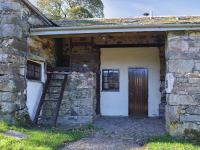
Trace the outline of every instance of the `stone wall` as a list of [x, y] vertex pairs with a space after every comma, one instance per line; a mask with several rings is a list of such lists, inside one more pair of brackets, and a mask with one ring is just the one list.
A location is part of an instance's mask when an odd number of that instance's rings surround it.
[[[87, 65], [87, 68], [91, 71], [95, 72], [98, 71], [100, 62], [100, 55], [99, 48], [98, 50], [96, 46], [95, 48], [95, 43], [93, 43], [93, 39], [90, 37], [75, 37], [77, 38], [65, 39], [64, 42], [64, 60], [71, 60], [67, 63], [69, 63], [69, 65], [73, 71], [83, 71], [84, 65]], [[67, 56], [69, 57], [66, 57]]]
[[28, 36], [29, 38], [29, 31], [30, 27], [48, 26], [47, 24], [37, 17], [37, 15], [25, 5], [23, 3], [21, 0], [0, 0], [0, 60], [0, 69], [1, 67], [0, 74], [0, 120], [6, 120], [10, 122], [16, 122], [16, 116], [20, 118], [22, 113], [23, 114], [27, 112], [26, 101], [26, 73], [25, 75], [26, 70], [27, 50], [28, 46], [27, 41]]
[[68, 78], [64, 93], [64, 95], [61, 106], [58, 119], [58, 124], [64, 125], [83, 124], [91, 123], [93, 120], [95, 116], [96, 100], [96, 77], [95, 73], [89, 72], [82, 73], [78, 72], [73, 72], [68, 75]]
[[27, 58], [32, 60], [39, 61], [44, 61], [48, 64], [52, 66], [54, 66], [56, 63], [56, 58], [55, 54], [56, 48], [56, 44], [55, 40], [51, 38], [47, 38], [35, 36], [36, 37], [29, 37], [28, 40], [28, 47]]
[[178, 136], [183, 135], [186, 129], [194, 129], [200, 131], [200, 32], [172, 32], [168, 33], [166, 49], [167, 70], [166, 79], [166, 86], [167, 96], [166, 117], [166, 124], [167, 128], [171, 135]]

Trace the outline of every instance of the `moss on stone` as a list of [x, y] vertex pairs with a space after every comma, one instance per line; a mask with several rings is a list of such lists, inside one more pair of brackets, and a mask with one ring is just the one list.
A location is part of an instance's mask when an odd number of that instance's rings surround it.
[[185, 137], [189, 139], [194, 140], [198, 142], [200, 142], [200, 131], [193, 129], [185, 129], [184, 132]]
[[32, 122], [28, 113], [29, 112], [24, 112], [22, 113], [17, 111], [16, 113], [15, 111], [15, 119], [17, 124], [24, 127], [31, 127], [32, 126]]

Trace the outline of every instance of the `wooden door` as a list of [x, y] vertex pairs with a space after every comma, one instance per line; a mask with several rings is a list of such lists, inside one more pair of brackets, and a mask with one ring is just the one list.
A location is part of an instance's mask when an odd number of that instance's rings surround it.
[[148, 115], [148, 70], [144, 68], [129, 68], [129, 116], [144, 116]]

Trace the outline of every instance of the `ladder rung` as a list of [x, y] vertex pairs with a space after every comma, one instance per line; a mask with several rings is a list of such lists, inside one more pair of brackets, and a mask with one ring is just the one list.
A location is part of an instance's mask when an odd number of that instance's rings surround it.
[[61, 87], [63, 86], [54, 85], [50, 85], [47, 87]]
[[46, 119], [53, 118], [55, 116], [38, 116], [38, 119]]
[[61, 94], [58, 92], [46, 92], [46, 94]]
[[44, 102], [58, 102], [58, 100], [52, 99], [45, 99]]
[[59, 80], [57, 81], [62, 80], [64, 81], [64, 79], [61, 79], [51, 78], [50, 82], [52, 80]]

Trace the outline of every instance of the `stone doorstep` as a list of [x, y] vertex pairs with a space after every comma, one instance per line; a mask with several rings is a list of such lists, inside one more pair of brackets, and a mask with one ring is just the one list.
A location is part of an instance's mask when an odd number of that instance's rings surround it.
[[9, 136], [13, 137], [17, 139], [23, 139], [28, 138], [28, 135], [25, 134], [17, 131], [9, 130], [4, 133], [5, 136]]

